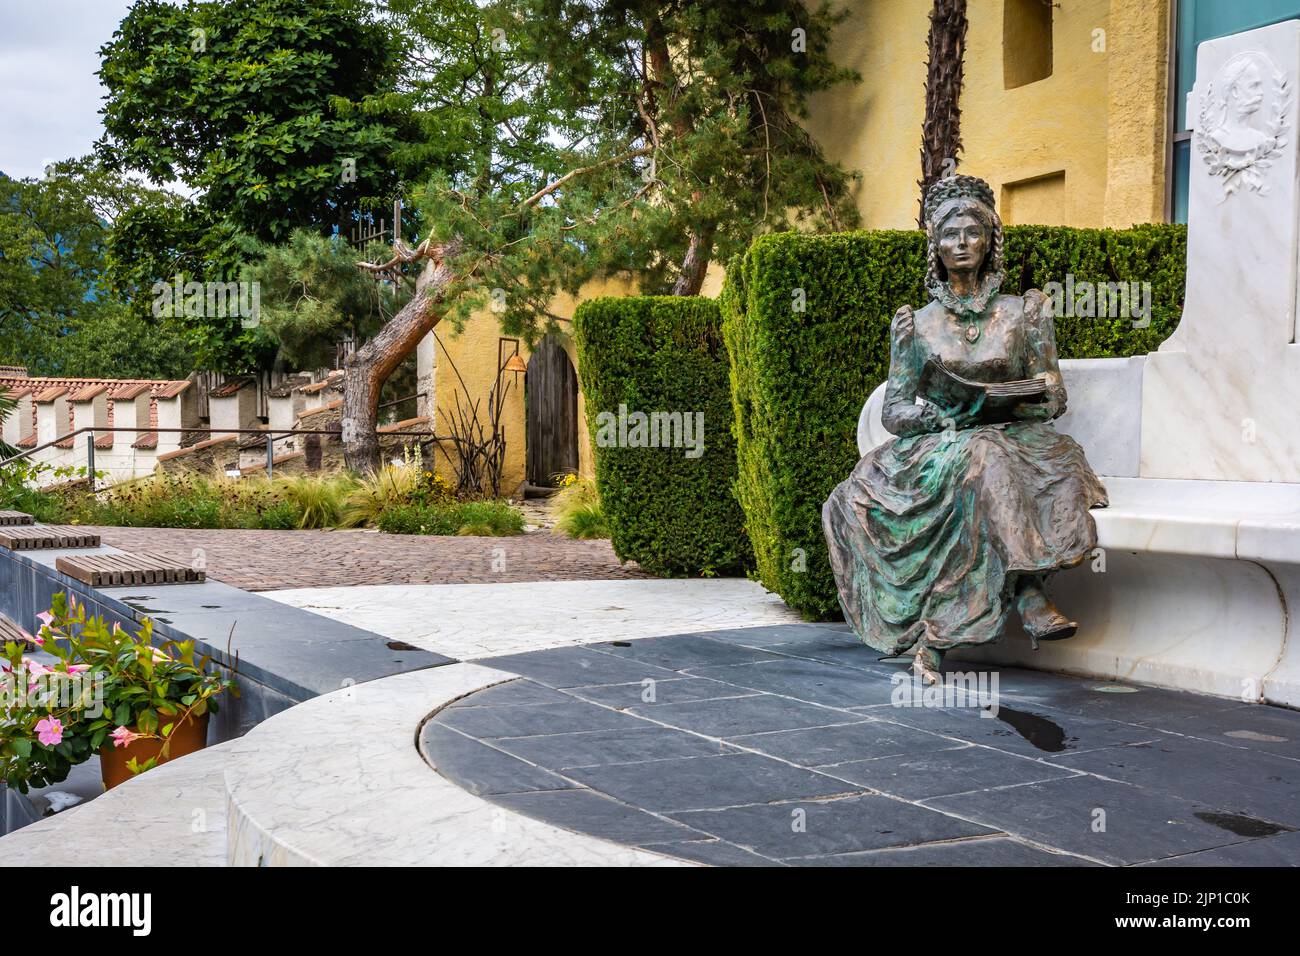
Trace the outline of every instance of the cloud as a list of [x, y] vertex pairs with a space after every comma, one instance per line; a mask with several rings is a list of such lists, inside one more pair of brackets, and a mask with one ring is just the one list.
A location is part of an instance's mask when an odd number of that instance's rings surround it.
[[87, 154], [102, 131], [99, 113], [105, 92], [95, 73], [100, 67], [98, 48], [108, 41], [131, 5], [130, 0], [0, 0], [0, 171], [13, 177], [42, 176], [46, 163]]

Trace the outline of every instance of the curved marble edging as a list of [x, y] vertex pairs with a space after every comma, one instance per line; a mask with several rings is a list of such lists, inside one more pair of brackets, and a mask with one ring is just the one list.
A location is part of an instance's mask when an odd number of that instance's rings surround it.
[[225, 791], [222, 769], [232, 743], [227, 742], [172, 760], [87, 802], [20, 828], [0, 839], [0, 867], [30, 867], [222, 866], [225, 861]]
[[688, 865], [681, 861], [578, 834], [510, 812], [460, 788], [433, 770], [416, 749], [419, 729], [431, 713], [472, 692], [515, 678], [512, 674], [473, 664], [460, 663], [376, 680], [314, 698], [266, 720], [230, 746], [225, 774], [227, 795], [227, 862], [231, 865], [271, 866], [294, 865]]

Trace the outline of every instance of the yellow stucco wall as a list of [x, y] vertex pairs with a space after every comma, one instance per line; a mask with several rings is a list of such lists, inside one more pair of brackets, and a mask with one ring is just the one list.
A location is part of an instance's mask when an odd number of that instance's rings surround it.
[[[449, 325], [435, 329], [434, 389], [436, 413], [434, 432], [440, 436], [449, 434], [448, 413], [455, 411], [457, 393], [480, 401], [480, 418], [487, 425], [487, 398], [494, 385], [498, 367], [498, 342], [503, 336], [498, 315], [485, 308], [475, 313], [458, 334]], [[524, 396], [524, 375], [505, 372], [502, 379], [510, 385], [504, 395], [501, 423], [506, 443], [501, 489], [503, 495], [513, 495], [526, 476], [526, 416]], [[565, 294], [552, 303], [551, 312], [566, 319], [571, 319], [579, 301], [600, 296], [623, 296], [635, 294], [636, 290], [629, 279], [612, 279], [584, 286], [578, 299]], [[586, 478], [594, 476], [594, 464], [583, 399], [578, 395], [578, 441], [579, 475]], [[576, 370], [579, 366], [569, 321], [560, 322], [561, 341]], [[455, 467], [449, 457], [439, 452], [436, 465], [438, 473], [449, 480], [454, 480]], [[525, 340], [520, 340], [519, 350], [526, 362], [532, 354]], [[501, 346], [502, 361], [514, 350]], [[459, 378], [451, 367], [454, 362]]]
[[[1051, 76], [1007, 90], [1003, 40], [1017, 41], [1016, 19], [1007, 20], [1004, 0], [970, 0], [964, 87], [961, 100], [963, 149], [957, 169], [989, 180], [1009, 222], [1119, 227], [1163, 218], [1166, 86], [1168, 65], [1168, 0], [1071, 0], [1053, 5]], [[813, 102], [808, 126], [831, 158], [863, 173], [857, 201], [866, 228], [914, 228], [916, 222], [929, 3], [919, 0], [875, 0], [851, 3], [852, 17], [837, 30], [831, 53], [836, 60], [861, 72], [863, 83], [819, 95]]]

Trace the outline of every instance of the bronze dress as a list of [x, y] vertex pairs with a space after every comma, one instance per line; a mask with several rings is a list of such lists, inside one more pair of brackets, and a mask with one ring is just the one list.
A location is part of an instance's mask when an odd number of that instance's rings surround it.
[[[1096, 528], [1088, 508], [1107, 504], [1106, 492], [1073, 439], [1056, 431], [1048, 422], [1066, 409], [1049, 308], [1040, 291], [1020, 296], [995, 295], [980, 314], [974, 343], [961, 334], [964, 321], [935, 301], [916, 314], [907, 306], [897, 312], [891, 328], [891, 365], [883, 421], [898, 436], [866, 454], [824, 504], [823, 521], [843, 613], [860, 637], [873, 648], [897, 656], [921, 640], [936, 651], [994, 641], [1002, 632], [1021, 575], [1040, 575], [1081, 563], [1096, 546]], [[922, 368], [934, 356], [963, 378], [986, 383], [1046, 376], [1049, 400], [1023, 417], [991, 422], [987, 413], [969, 425], [951, 425], [972, 408], [958, 409], [946, 424], [934, 409], [916, 415]], [[941, 406], [941, 396], [919, 395]]]

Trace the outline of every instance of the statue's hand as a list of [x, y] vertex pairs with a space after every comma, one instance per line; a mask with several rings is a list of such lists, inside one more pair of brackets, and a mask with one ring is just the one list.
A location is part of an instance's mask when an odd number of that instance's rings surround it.
[[1056, 417], [1057, 411], [1056, 403], [1050, 400], [1042, 402], [1022, 402], [1013, 406], [1011, 410], [1013, 416], [1018, 419], [1031, 420], [1049, 420]]

